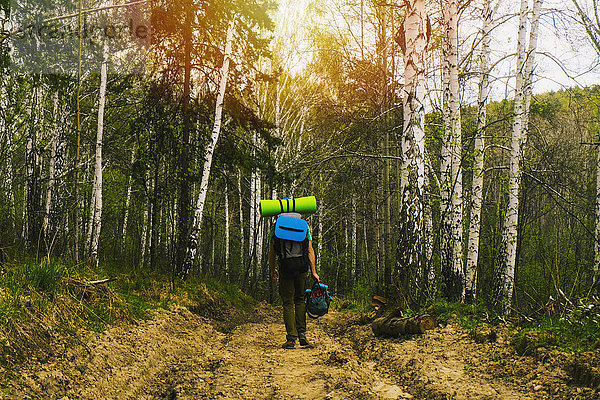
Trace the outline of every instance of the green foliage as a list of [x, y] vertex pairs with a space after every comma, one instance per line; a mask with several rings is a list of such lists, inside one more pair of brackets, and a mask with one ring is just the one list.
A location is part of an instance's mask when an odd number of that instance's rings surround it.
[[195, 277], [188, 280], [183, 288], [189, 295], [193, 302], [201, 306], [205, 305], [230, 306], [246, 311], [250, 310], [252, 306], [256, 304], [256, 300], [250, 296], [242, 292], [238, 286], [212, 277], [205, 277], [201, 278]]
[[28, 262], [21, 268], [17, 269], [16, 273], [13, 277], [16, 281], [20, 283], [23, 288], [29, 288], [47, 293], [51, 296], [59, 291], [61, 287], [61, 279], [68, 274], [67, 268], [59, 261], [52, 259], [45, 259], [40, 262]]
[[600, 342], [600, 316], [596, 305], [580, 301], [575, 307], [561, 315], [544, 316], [541, 320], [529, 323], [524, 327], [518, 329], [511, 341], [517, 352], [521, 354], [532, 354], [540, 347], [565, 351], [587, 351], [595, 349]]
[[478, 303], [474, 304], [468, 304], [453, 302], [449, 302], [445, 300], [437, 300], [431, 304], [430, 309], [433, 309], [438, 321], [441, 322], [456, 322], [465, 328], [471, 329], [481, 324], [486, 323], [498, 322], [497, 315], [482, 304]]

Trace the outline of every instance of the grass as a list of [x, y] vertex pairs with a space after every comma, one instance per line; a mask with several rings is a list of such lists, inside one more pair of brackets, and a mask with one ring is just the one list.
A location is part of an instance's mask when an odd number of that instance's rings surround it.
[[245, 311], [250, 311], [256, 303], [255, 299], [241, 291], [237, 285], [224, 282], [218, 279], [210, 277], [204, 277], [202, 278], [190, 278], [180, 290], [186, 292], [185, 296], [189, 296], [190, 300], [196, 304], [201, 305], [227, 305]]
[[438, 321], [454, 321], [466, 329], [473, 329], [483, 324], [496, 324], [502, 321], [507, 323], [510, 334], [510, 340], [513, 347], [519, 354], [533, 354], [539, 347], [543, 348], [571, 352], [577, 352], [593, 350], [600, 345], [600, 309], [589, 305], [584, 301], [580, 301], [562, 314], [543, 316], [524, 323], [508, 316], [502, 319], [496, 314], [480, 304], [469, 305], [442, 301], [437, 301], [433, 305], [438, 314]]
[[[151, 318], [153, 310], [160, 307], [167, 308], [174, 303], [199, 306], [208, 305], [212, 307], [229, 306], [249, 312], [256, 303], [252, 297], [242, 292], [237, 285], [226, 283], [214, 278], [190, 278], [184, 283], [178, 283], [173, 291], [169, 275], [152, 271], [140, 270], [125, 271], [109, 266], [101, 266], [92, 270], [84, 265], [71, 265], [56, 259], [45, 259], [40, 262], [32, 262], [4, 264], [4, 270], [0, 277], [0, 333], [8, 333], [13, 325], [26, 323], [42, 315], [53, 316], [61, 330], [70, 334], [82, 328], [100, 332], [116, 322]], [[91, 285], [86, 282], [113, 276], [114, 281], [105, 284]]]
[[592, 311], [581, 302], [580, 304], [562, 315], [545, 316], [538, 321], [530, 322], [524, 326], [517, 328], [512, 341], [517, 351], [522, 354], [528, 354], [536, 348], [554, 349], [571, 352], [577, 352], [595, 350], [600, 344], [600, 332], [599, 315]]

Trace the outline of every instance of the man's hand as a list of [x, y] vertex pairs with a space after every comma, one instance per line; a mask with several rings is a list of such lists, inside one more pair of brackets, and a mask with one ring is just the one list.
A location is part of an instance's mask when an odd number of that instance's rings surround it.
[[320, 281], [319, 275], [315, 272], [312, 272], [312, 274], [313, 278], [317, 281]]

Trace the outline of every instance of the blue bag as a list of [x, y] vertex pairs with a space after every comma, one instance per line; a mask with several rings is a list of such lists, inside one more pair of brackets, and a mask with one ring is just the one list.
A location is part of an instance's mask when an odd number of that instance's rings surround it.
[[326, 285], [318, 281], [313, 284], [312, 288], [306, 290], [306, 311], [308, 316], [312, 318], [317, 318], [324, 315], [328, 313], [328, 310], [331, 299]]

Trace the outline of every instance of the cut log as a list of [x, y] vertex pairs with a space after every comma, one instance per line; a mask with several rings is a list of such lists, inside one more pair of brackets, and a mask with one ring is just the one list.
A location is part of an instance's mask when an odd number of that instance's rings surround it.
[[371, 307], [376, 310], [377, 310], [386, 306], [387, 302], [387, 299], [381, 296], [375, 295], [372, 296], [372, 300]]
[[422, 334], [427, 330], [435, 328], [436, 322], [434, 318], [427, 314], [425, 314], [407, 318], [390, 317], [379, 318], [372, 322], [372, 330], [375, 335], [391, 336], [396, 337], [409, 334]]

